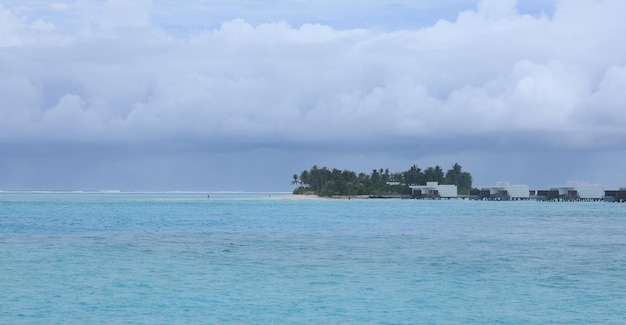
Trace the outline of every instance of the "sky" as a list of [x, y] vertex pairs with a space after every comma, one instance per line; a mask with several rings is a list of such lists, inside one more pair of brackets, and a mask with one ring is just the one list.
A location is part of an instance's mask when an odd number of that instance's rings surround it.
[[1, 0], [0, 5], [0, 190], [235, 191], [292, 191], [291, 176], [315, 165], [367, 173], [383, 167], [399, 173], [414, 164], [423, 168], [439, 165], [446, 171], [456, 162], [472, 175], [478, 188], [503, 180], [541, 190], [573, 180], [600, 184], [608, 190], [626, 186], [626, 45], [624, 41], [626, 2], [622, 0], [442, 0], [438, 1], [300, 0], [252, 1], [248, 0], [115, 0], [101, 1]]

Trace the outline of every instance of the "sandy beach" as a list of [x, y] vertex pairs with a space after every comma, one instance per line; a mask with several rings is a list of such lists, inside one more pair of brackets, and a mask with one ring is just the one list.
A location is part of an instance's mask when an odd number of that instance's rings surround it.
[[285, 194], [287, 195], [273, 196], [272, 199], [291, 200], [336, 200], [341, 199], [345, 200], [356, 199], [366, 199], [370, 197], [367, 195], [344, 196], [322, 197], [311, 194]]

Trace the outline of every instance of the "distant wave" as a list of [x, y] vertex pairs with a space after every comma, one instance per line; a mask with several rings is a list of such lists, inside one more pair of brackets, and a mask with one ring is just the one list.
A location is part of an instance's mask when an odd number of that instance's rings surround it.
[[135, 191], [113, 190], [0, 190], [0, 193], [28, 193], [49, 194], [53, 194], [57, 193], [62, 194], [79, 194], [83, 193], [88, 194], [98, 193], [109, 194], [114, 194], [118, 193], [123, 194], [179, 194], [240, 194], [290, 194], [293, 192], [287, 191], [207, 191], [201, 191], [197, 190], [191, 191], [176, 190], [156, 191]]

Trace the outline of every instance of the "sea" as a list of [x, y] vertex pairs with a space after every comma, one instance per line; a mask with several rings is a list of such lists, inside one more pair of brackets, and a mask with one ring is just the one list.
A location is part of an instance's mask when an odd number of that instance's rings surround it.
[[598, 202], [570, 202], [362, 199], [309, 199], [282, 193], [72, 193], [0, 192], [0, 323], [5, 324], [626, 324], [626, 204]]

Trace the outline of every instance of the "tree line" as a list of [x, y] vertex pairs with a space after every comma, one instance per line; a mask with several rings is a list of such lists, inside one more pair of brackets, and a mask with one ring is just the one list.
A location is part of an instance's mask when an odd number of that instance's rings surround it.
[[389, 195], [410, 193], [409, 185], [424, 185], [428, 182], [437, 182], [441, 184], [457, 185], [459, 194], [468, 194], [472, 186], [472, 177], [470, 173], [462, 171], [462, 167], [456, 162], [452, 167], [444, 173], [443, 169], [438, 165], [434, 167], [429, 167], [423, 170], [416, 165], [412, 165], [407, 171], [392, 173], [387, 169], [373, 169], [371, 173], [358, 173], [348, 170], [340, 170], [335, 168], [319, 167], [315, 165], [308, 170], [304, 170], [299, 174], [294, 174], [291, 184], [298, 187], [292, 193], [297, 194], [311, 193], [321, 196], [377, 195]]

